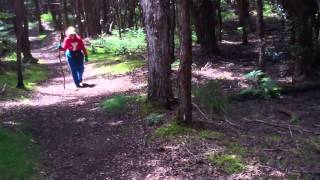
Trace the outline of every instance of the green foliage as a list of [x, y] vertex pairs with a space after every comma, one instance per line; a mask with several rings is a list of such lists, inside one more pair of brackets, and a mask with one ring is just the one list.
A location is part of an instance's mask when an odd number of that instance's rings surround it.
[[49, 23], [53, 22], [53, 18], [51, 13], [49, 12], [41, 15], [41, 20], [44, 22], [48, 22]]
[[[38, 65], [29, 65], [25, 67], [24, 68], [23, 74], [25, 87], [30, 90], [33, 90], [36, 86], [38, 82], [44, 80], [48, 78], [48, 74], [47, 70], [43, 67]], [[4, 74], [0, 74], [0, 87], [1, 87], [5, 84], [7, 85], [5, 97], [3, 98], [9, 98], [24, 97], [22, 96], [25, 92], [24, 90], [16, 89], [17, 79], [16, 72], [13, 70], [7, 70]], [[2, 98], [1, 96], [0, 99]]]
[[204, 140], [211, 139], [219, 139], [224, 137], [224, 134], [216, 131], [208, 130], [204, 130], [199, 132], [199, 137], [202, 139], [206, 139]]
[[162, 121], [165, 114], [156, 113], [152, 113], [146, 117], [145, 120], [146, 124], [150, 126], [159, 124]]
[[178, 136], [187, 134], [193, 131], [192, 130], [192, 129], [188, 127], [183, 126], [179, 124], [175, 121], [174, 121], [169, 124], [164, 125], [164, 126], [159, 128], [155, 130], [152, 136], [154, 138], [169, 138]]
[[199, 101], [204, 108], [211, 113], [211, 115], [214, 113], [223, 114], [227, 112], [228, 104], [227, 99], [222, 92], [217, 82], [215, 81], [210, 81], [208, 83], [193, 89], [193, 93], [195, 97], [195, 99]]
[[241, 96], [250, 96], [259, 97], [265, 99], [267, 99], [280, 96], [281, 88], [277, 85], [275, 81], [274, 81], [265, 73], [260, 70], [255, 70], [257, 71], [253, 71], [245, 75], [245, 78], [248, 80], [252, 81], [254, 84], [253, 86], [243, 90], [240, 93]]
[[213, 154], [211, 155], [209, 155], [209, 162], [213, 165], [219, 168], [229, 174], [239, 173], [240, 172], [244, 170], [245, 170], [245, 165], [240, 157], [235, 155], [214, 154]]
[[115, 31], [114, 30], [114, 35], [110, 36], [106, 35], [103, 35], [98, 38], [91, 41], [92, 46], [94, 46], [103, 47], [105, 52], [114, 55], [118, 56], [121, 55], [128, 55], [136, 53], [145, 52], [147, 47], [146, 40], [146, 36], [142, 28], [138, 29], [139, 30], [130, 29], [122, 34], [122, 38], [121, 39]]
[[15, 15], [11, 13], [4, 12], [0, 12], [0, 20], [5, 20], [14, 18]]
[[150, 114], [155, 113], [160, 114], [164, 114], [167, 110], [162, 106], [150, 103], [151, 102], [146, 102], [146, 98], [141, 104], [140, 110], [143, 117], [144, 116], [148, 116]]
[[95, 70], [97, 74], [102, 74], [117, 75], [121, 75], [126, 74], [132, 72], [138, 68], [142, 67], [144, 66], [146, 62], [141, 60], [126, 60], [126, 61], [115, 64], [108, 65], [104, 65], [100, 66], [97, 68]]
[[34, 144], [30, 142], [33, 137], [15, 133], [4, 129], [0, 127], [0, 173], [1, 179], [10, 179], [15, 180], [22, 179], [31, 179], [34, 173], [35, 167], [39, 166], [39, 161], [38, 157], [39, 153], [39, 148]]
[[129, 96], [117, 95], [110, 98], [109, 98], [102, 102], [102, 108], [106, 110], [113, 113], [122, 113], [126, 111], [127, 111], [128, 106], [128, 102], [133, 99], [131, 98], [133, 97]]
[[232, 8], [230, 7], [229, 6], [226, 0], [222, 0], [221, 3], [221, 15], [224, 22], [227, 21], [229, 21], [237, 19], [237, 16]]

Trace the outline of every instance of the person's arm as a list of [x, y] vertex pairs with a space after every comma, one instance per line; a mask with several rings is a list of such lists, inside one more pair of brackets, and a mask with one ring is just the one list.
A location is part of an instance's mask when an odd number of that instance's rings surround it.
[[62, 44], [62, 46], [60, 42], [59, 41], [59, 45], [58, 48], [62, 51], [66, 51], [68, 46], [69, 46], [68, 43], [69, 43], [67, 39], [68, 38], [65, 38]]
[[81, 40], [81, 49], [85, 57], [85, 62], [88, 62], [88, 52], [86, 48], [82, 39]]

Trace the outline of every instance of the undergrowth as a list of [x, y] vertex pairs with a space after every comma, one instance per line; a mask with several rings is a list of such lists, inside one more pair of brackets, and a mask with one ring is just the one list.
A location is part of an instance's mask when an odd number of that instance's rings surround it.
[[[13, 70], [7, 70], [4, 74], [0, 74], [0, 85], [1, 89], [6, 84], [6, 88], [5, 93], [3, 97], [0, 97], [0, 99], [13, 98], [21, 98], [27, 92], [24, 90], [18, 89], [16, 88], [17, 80], [16, 72]], [[23, 75], [25, 88], [28, 90], [33, 90], [36, 86], [39, 81], [44, 80], [48, 78], [48, 72], [44, 67], [37, 65], [29, 65], [24, 67]]]
[[119, 95], [115, 95], [107, 99], [102, 102], [102, 108], [109, 112], [118, 114], [126, 112], [128, 108], [128, 102], [134, 99], [134, 97], [130, 96]]

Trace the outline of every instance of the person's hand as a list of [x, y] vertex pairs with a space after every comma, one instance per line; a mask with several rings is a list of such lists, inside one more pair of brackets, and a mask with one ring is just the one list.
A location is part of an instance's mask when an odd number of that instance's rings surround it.
[[60, 42], [57, 46], [57, 49], [61, 50], [62, 48], [62, 46]]
[[85, 57], [85, 62], [88, 62], [89, 61], [88, 56], [87, 54]]

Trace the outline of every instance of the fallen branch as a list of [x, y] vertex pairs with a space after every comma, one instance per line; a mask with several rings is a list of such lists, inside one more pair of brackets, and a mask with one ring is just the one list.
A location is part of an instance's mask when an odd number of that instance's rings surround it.
[[[281, 128], [283, 129], [287, 129], [288, 127], [288, 125], [280, 124], [275, 124], [268, 122], [267, 122], [260, 120], [249, 120], [245, 118], [243, 120], [247, 121], [245, 122], [254, 123], [259, 123], [270, 126], [275, 127]], [[291, 130], [296, 131], [302, 134], [304, 133], [302, 132], [310, 133], [314, 133], [311, 131], [296, 127], [290, 127]]]
[[284, 114], [289, 116], [291, 118], [290, 121], [290, 122], [294, 122], [298, 120], [299, 118], [299, 116], [295, 113], [289, 109], [284, 107], [278, 107], [278, 109], [277, 107], [278, 111]]
[[192, 104], [200, 113], [206, 120], [210, 121], [210, 120], [207, 116], [200, 108], [197, 104], [193, 103]]

